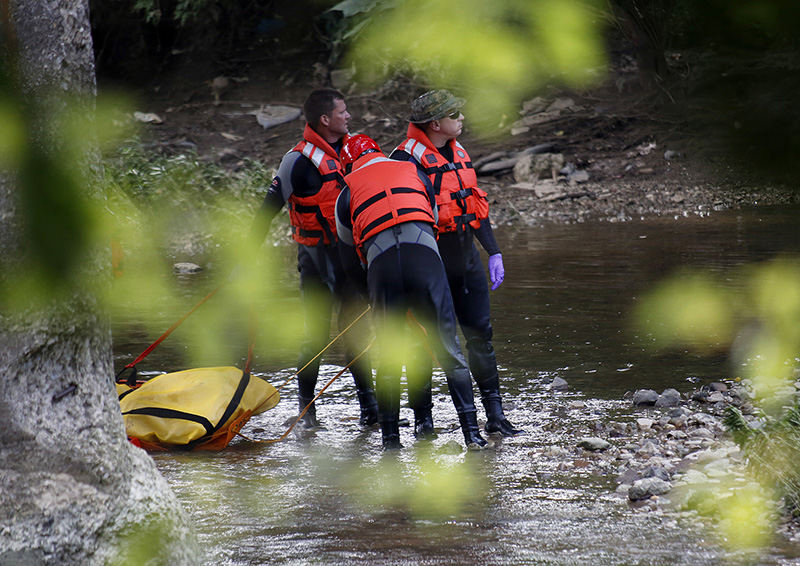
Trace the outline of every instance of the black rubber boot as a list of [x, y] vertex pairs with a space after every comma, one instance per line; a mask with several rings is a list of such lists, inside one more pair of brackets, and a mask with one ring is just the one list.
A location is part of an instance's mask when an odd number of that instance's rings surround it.
[[414, 434], [416, 438], [423, 440], [431, 440], [437, 437], [434, 427], [431, 408], [419, 410], [420, 411], [415, 410], [415, 417]]
[[359, 424], [364, 427], [370, 427], [378, 423], [378, 404], [374, 393], [371, 389], [366, 391], [358, 391], [357, 394], [360, 406], [360, 413]]
[[302, 413], [306, 406], [310, 403], [306, 412], [300, 420], [300, 423], [306, 428], [319, 428], [320, 426], [316, 416], [315, 404], [311, 402], [313, 398], [309, 398], [299, 397], [299, 413]]
[[385, 451], [402, 449], [402, 445], [400, 442], [399, 426], [398, 421], [394, 419], [395, 420], [381, 421], [382, 445]]
[[512, 437], [525, 434], [525, 430], [517, 429], [508, 421], [503, 413], [502, 404], [498, 392], [497, 397], [482, 398], [482, 403], [486, 411], [487, 419], [485, 430], [487, 434], [500, 434], [504, 437]]
[[409, 387], [408, 395], [409, 397], [409, 404], [413, 410], [415, 415], [414, 434], [416, 438], [428, 440], [435, 438], [436, 434], [434, 428], [432, 414], [432, 393], [430, 380], [424, 386], [415, 388]]
[[516, 429], [506, 418], [503, 411], [499, 383], [499, 377], [496, 371], [484, 377], [480, 377], [476, 373], [475, 377], [480, 393], [482, 403], [485, 409], [487, 419], [485, 430], [487, 434], [500, 434], [504, 437], [512, 437], [525, 433], [520, 429]]
[[487, 442], [480, 434], [480, 433], [477, 421], [477, 415], [475, 411], [472, 412], [460, 413], [459, 418], [466, 445], [468, 450], [473, 451], [481, 450], [487, 446]]

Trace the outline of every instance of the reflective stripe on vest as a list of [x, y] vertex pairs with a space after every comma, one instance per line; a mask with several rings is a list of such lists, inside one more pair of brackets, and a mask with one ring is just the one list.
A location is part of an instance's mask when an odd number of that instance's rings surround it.
[[302, 245], [313, 246], [321, 244], [332, 244], [336, 242], [335, 213], [335, 203], [340, 191], [340, 184], [342, 180], [341, 167], [338, 157], [330, 146], [312, 129], [307, 125], [304, 131], [303, 138], [291, 151], [298, 151], [312, 162], [319, 172], [322, 182], [320, 189], [314, 196], [301, 197], [291, 194], [288, 199], [290, 219], [293, 239]]
[[[436, 201], [439, 208], [439, 218], [438, 225], [441, 232], [465, 230], [467, 224], [475, 229], [479, 228], [482, 220], [488, 218], [488, 203], [485, 192], [477, 187], [477, 180], [470, 158], [464, 147], [458, 141], [452, 140], [454, 162], [448, 162], [439, 151], [434, 149], [422, 130], [413, 125], [409, 127], [408, 138], [396, 148], [404, 151], [414, 158], [423, 172], [431, 178], [436, 194]], [[415, 135], [427, 141], [428, 143], [414, 137]], [[458, 171], [464, 171], [464, 178]]]
[[435, 222], [425, 188], [417, 175], [417, 168], [411, 163], [395, 161], [381, 156], [376, 156], [347, 176], [346, 180], [351, 192], [351, 215], [353, 227], [353, 238], [359, 253], [363, 254], [362, 246], [366, 240], [386, 229], [405, 222], [420, 221], [433, 225]]

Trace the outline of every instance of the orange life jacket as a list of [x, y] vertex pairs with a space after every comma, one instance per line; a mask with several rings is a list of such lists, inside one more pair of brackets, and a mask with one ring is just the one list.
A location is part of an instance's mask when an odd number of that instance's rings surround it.
[[452, 148], [454, 162], [450, 162], [435, 148], [423, 130], [411, 123], [407, 132], [407, 139], [396, 148], [414, 157], [424, 172], [429, 176], [435, 190], [439, 216], [438, 225], [440, 232], [450, 232], [464, 229], [467, 223], [474, 229], [479, 228], [482, 220], [488, 218], [489, 207], [486, 193], [477, 186], [477, 179], [470, 157], [462, 145], [454, 139], [448, 142]]
[[354, 164], [354, 171], [345, 177], [345, 181], [350, 189], [350, 210], [353, 226], [353, 238], [357, 251], [364, 261], [363, 246], [368, 239], [386, 229], [405, 222], [420, 221], [435, 225], [435, 220], [425, 188], [418, 176], [416, 167], [412, 164], [389, 159], [379, 153], [370, 153], [358, 159]]
[[290, 220], [292, 227], [292, 236], [300, 245], [315, 246], [321, 243], [332, 244], [336, 242], [335, 204], [341, 189], [342, 171], [338, 155], [334, 149], [307, 124], [304, 129], [303, 138], [291, 151], [297, 151], [308, 157], [319, 171], [323, 182], [319, 191], [312, 196], [300, 197], [293, 194], [288, 198]]

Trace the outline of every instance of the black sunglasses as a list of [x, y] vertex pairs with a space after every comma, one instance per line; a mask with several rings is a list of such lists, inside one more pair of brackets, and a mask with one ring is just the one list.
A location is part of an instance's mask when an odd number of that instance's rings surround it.
[[448, 118], [453, 119], [458, 119], [461, 114], [461, 111], [459, 110], [455, 110], [447, 116]]

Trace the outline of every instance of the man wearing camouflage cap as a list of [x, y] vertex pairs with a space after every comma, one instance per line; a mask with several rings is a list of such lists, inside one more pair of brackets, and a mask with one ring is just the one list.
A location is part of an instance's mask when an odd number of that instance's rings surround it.
[[[501, 252], [494, 236], [488, 216], [488, 202], [485, 192], [479, 188], [471, 160], [465, 149], [456, 139], [462, 131], [464, 100], [445, 90], [430, 90], [411, 102], [411, 115], [406, 138], [391, 154], [392, 159], [412, 162], [429, 177], [434, 187], [438, 209], [439, 249], [445, 268], [458, 320], [465, 336], [470, 370], [478, 386], [487, 417], [485, 431], [509, 437], [523, 433], [508, 421], [503, 412], [496, 358], [492, 343], [489, 292], [483, 265], [474, 242], [475, 236], [489, 256], [489, 274], [494, 291], [504, 280], [504, 269]], [[415, 412], [415, 433], [419, 436], [432, 436], [434, 432], [431, 410], [432, 406], [431, 391], [411, 402]], [[424, 371], [431, 372], [431, 365], [429, 360], [422, 365]]]

